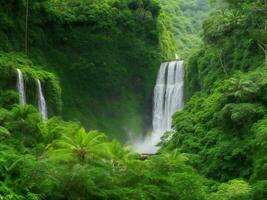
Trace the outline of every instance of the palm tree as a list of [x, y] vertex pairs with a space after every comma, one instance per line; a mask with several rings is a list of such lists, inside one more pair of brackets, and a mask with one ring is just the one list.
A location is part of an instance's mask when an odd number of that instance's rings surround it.
[[18, 120], [26, 120], [29, 116], [29, 115], [33, 114], [37, 114], [38, 113], [36, 109], [33, 106], [29, 105], [17, 105], [13, 107], [12, 112], [12, 118]]
[[80, 130], [76, 132], [73, 136], [63, 135], [60, 139], [55, 141], [52, 145], [48, 146], [51, 147], [51, 148], [49, 152], [52, 157], [67, 160], [71, 160], [76, 159], [82, 162], [82, 163], [88, 160], [92, 160], [94, 158], [100, 157], [104, 157], [107, 138], [105, 134], [97, 132], [98, 131], [90, 131], [88, 134], [82, 127]]
[[41, 117], [39, 113], [33, 106], [29, 105], [21, 106], [23, 105], [17, 105], [12, 108], [12, 109], [8, 117], [7, 116], [7, 121], [5, 125], [9, 131], [10, 129], [11, 133], [14, 133], [20, 135], [24, 135], [40, 136], [40, 129], [39, 125], [41, 122]]
[[133, 161], [135, 161], [138, 159], [138, 155], [130, 151], [130, 148], [122, 146], [122, 144], [115, 140], [114, 140], [108, 144], [107, 153], [107, 159], [109, 160], [113, 167], [120, 167], [125, 166]]
[[238, 78], [232, 78], [230, 81], [230, 87], [229, 87], [227, 96], [230, 97], [234, 98], [237, 102], [241, 102], [250, 100], [255, 97], [259, 89], [257, 85], [253, 82], [249, 80], [245, 80]]

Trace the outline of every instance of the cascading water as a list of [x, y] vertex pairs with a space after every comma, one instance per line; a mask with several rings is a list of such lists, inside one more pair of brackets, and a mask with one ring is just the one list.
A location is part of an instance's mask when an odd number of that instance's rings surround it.
[[26, 103], [26, 96], [25, 91], [24, 80], [23, 75], [20, 69], [16, 69], [17, 71], [18, 78], [17, 83], [17, 88], [19, 95], [19, 102], [21, 105], [25, 105]]
[[172, 115], [177, 111], [182, 108], [184, 104], [183, 97], [184, 75], [184, 68], [183, 61], [174, 61], [169, 63], [163, 63], [160, 68], [158, 76], [157, 83], [154, 90], [154, 99], [153, 122], [153, 134], [157, 135], [160, 137], [162, 133], [166, 131], [170, 131], [171, 129]]
[[47, 120], [47, 107], [46, 103], [42, 90], [41, 83], [39, 79], [37, 79], [38, 89], [38, 104], [39, 112], [41, 113], [44, 120]]
[[171, 131], [172, 115], [176, 112], [180, 110], [184, 105], [184, 61], [175, 60], [177, 61], [167, 62], [162, 64], [159, 70], [156, 85], [154, 89], [154, 96], [153, 119], [153, 131], [151, 136], [147, 137], [141, 142], [135, 142], [133, 146], [137, 152], [142, 153], [146, 153], [150, 154], [156, 153], [158, 149], [155, 145], [159, 142], [162, 135], [167, 131]]

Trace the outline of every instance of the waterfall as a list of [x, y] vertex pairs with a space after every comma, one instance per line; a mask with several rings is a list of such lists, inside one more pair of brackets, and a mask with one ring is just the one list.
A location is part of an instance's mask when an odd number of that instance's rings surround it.
[[23, 75], [20, 69], [16, 69], [17, 71], [18, 77], [17, 84], [17, 88], [19, 95], [19, 102], [21, 105], [25, 105], [26, 103], [26, 96], [25, 91], [24, 80]]
[[170, 131], [171, 129], [172, 115], [177, 111], [182, 108], [184, 104], [183, 97], [184, 74], [184, 70], [183, 61], [175, 61], [168, 63], [163, 63], [160, 68], [156, 85], [154, 91], [154, 97], [153, 120], [153, 134], [161, 136], [165, 131]]
[[167, 131], [171, 131], [172, 115], [176, 112], [180, 110], [184, 105], [184, 62], [178, 60], [176, 61], [162, 63], [159, 70], [156, 84], [154, 90], [154, 95], [153, 118], [153, 131], [151, 136], [147, 137], [140, 142], [135, 142], [133, 146], [137, 152], [142, 153], [156, 153], [158, 149], [155, 145], [159, 142], [162, 135]]
[[41, 83], [39, 79], [37, 79], [38, 89], [38, 105], [39, 111], [42, 115], [43, 119], [46, 120], [47, 118], [47, 107], [45, 99], [43, 94], [42, 89]]

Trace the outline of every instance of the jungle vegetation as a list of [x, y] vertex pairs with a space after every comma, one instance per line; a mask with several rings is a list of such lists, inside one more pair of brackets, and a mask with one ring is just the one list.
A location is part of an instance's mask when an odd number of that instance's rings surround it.
[[[3, 0], [0, 8], [0, 199], [7, 200], [134, 200], [267, 200], [267, 83], [266, 52], [267, 36], [266, 27], [267, 5], [266, 0], [219, 0], [210, 5], [204, 0], [183, 1], [179, 0], [76, 0]], [[127, 128], [137, 132], [149, 129], [151, 110], [151, 99], [157, 70], [161, 61], [172, 59], [175, 52], [181, 52], [181, 56], [186, 56], [186, 104], [183, 110], [173, 115], [173, 131], [165, 133], [159, 145], [161, 149], [157, 154], [147, 158], [132, 151], [131, 147], [124, 144]], [[50, 117], [47, 121], [43, 121], [36, 105], [36, 77], [42, 81], [48, 102]], [[16, 90], [16, 68], [20, 68], [25, 76], [26, 89], [33, 92], [28, 93], [29, 105], [18, 105], [18, 94]], [[25, 30], [25, 13], [27, 13], [28, 28]], [[28, 41], [25, 46], [26, 36]]]

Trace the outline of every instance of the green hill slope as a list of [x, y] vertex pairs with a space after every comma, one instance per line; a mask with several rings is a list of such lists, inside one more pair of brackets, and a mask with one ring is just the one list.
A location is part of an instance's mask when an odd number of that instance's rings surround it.
[[202, 29], [202, 25], [204, 21], [208, 16], [212, 9], [214, 9], [215, 5], [210, 5], [208, 0], [193, 0], [189, 1], [185, 0], [161, 0], [161, 2], [163, 9], [168, 16], [171, 23], [170, 27], [175, 39], [179, 54], [183, 59], [187, 60], [192, 52], [192, 50], [198, 47], [202, 44], [201, 35], [203, 31]]
[[[266, 16], [267, 6], [264, 1], [246, 1], [240, 2], [228, 0], [226, 5], [214, 11], [204, 23], [204, 43], [195, 54], [190, 57], [187, 67], [186, 90], [188, 102], [184, 109], [173, 116], [173, 124], [174, 132], [165, 134], [162, 144], [166, 151], [176, 150], [191, 155], [192, 165], [203, 175], [208, 178], [222, 183], [231, 182], [235, 179], [244, 179], [250, 184], [251, 195], [239, 199], [266, 199], [266, 149], [264, 145], [266, 141], [266, 95], [267, 81], [265, 56], [266, 48], [266, 21], [263, 16]], [[215, 199], [238, 199], [233, 197], [227, 197], [226, 191], [220, 191], [220, 186], [216, 195], [211, 197]], [[172, 139], [168, 140], [171, 133]]]
[[[74, 2], [69, 0], [59, 1], [48, 0], [46, 1], [30, 1], [29, 3], [28, 54], [33, 62], [58, 75], [62, 87], [63, 109], [62, 115], [66, 119], [79, 119], [87, 128], [104, 130], [119, 138], [125, 138], [128, 132], [141, 133], [150, 126], [152, 92], [158, 66], [162, 60], [173, 57], [175, 49], [171, 36], [166, 27], [165, 17], [161, 11], [160, 5], [155, 0], [143, 1], [117, 1], [113, 0], [99, 1], [78, 1]], [[0, 33], [1, 51], [24, 51], [25, 19], [25, 6], [24, 1], [6, 1], [1, 7], [1, 26]]]

